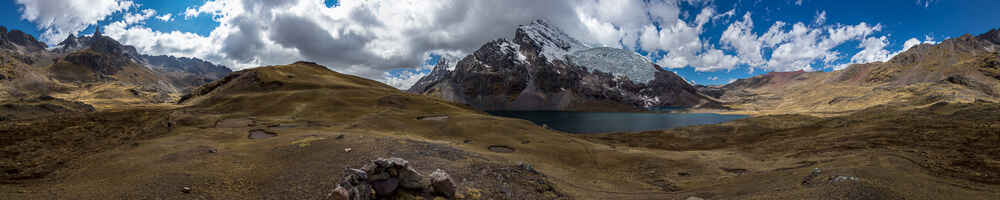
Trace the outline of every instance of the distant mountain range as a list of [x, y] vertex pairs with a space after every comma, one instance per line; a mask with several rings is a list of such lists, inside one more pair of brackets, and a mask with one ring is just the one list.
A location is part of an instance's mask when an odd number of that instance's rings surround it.
[[644, 57], [628, 50], [603, 47], [592, 47], [579, 41], [544, 21], [540, 20], [518, 27], [513, 40], [498, 39], [485, 44], [472, 54], [458, 61], [453, 67], [449, 60], [441, 59], [430, 74], [419, 80], [407, 92], [437, 96], [450, 101], [467, 104], [482, 110], [563, 110], [584, 111], [607, 110], [639, 110], [661, 107], [719, 107], [719, 102], [698, 93], [697, 89], [675, 73], [665, 70]]
[[137, 52], [135, 47], [124, 45], [109, 37], [103, 36], [99, 30], [92, 36], [78, 36], [70, 35], [56, 46], [49, 47], [32, 36], [18, 30], [8, 30], [4, 27], [0, 27], [0, 91], [0, 99], [6, 100], [31, 99], [38, 97], [82, 102], [100, 107], [102, 105], [121, 105], [175, 102], [182, 94], [196, 87], [222, 77], [231, 72], [229, 68], [193, 58], [179, 58], [171, 56], [158, 56], [144, 55]]
[[753, 113], [821, 113], [835, 114], [853, 111], [879, 105], [892, 104], [911, 106], [921, 106], [943, 101], [950, 102], [1000, 101], [1000, 30], [995, 29], [977, 36], [967, 34], [960, 37], [945, 40], [937, 44], [921, 44], [897, 55], [886, 62], [878, 62], [852, 65], [845, 69], [831, 72], [773, 72], [763, 75], [737, 80], [727, 85], [716, 87], [700, 86], [698, 91], [726, 102], [734, 108]]

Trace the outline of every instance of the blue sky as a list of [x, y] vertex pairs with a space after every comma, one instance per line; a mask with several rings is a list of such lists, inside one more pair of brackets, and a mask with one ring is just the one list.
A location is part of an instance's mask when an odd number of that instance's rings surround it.
[[[804, 0], [801, 5], [796, 5], [794, 1], [789, 0], [779, 1], [756, 1], [760, 3], [745, 3], [755, 1], [730, 1], [718, 2], [719, 10], [737, 9], [736, 16], [752, 11], [755, 24], [761, 24], [754, 27], [754, 32], [766, 32], [770, 24], [776, 21], [809, 23], [814, 21], [817, 13], [826, 11], [826, 23], [856, 24], [862, 22], [870, 24], [880, 24], [884, 27], [878, 34], [887, 36], [889, 43], [887, 49], [891, 51], [901, 50], [905, 41], [911, 38], [938, 41], [951, 37], [957, 37], [963, 34], [980, 34], [994, 28], [1000, 28], [1000, 11], [1000, 2], [987, 0], [939, 1], [932, 2], [907, 0], [865, 1], [830, 0], [816, 1]], [[733, 79], [766, 73], [766, 70], [750, 70], [744, 67], [729, 71], [699, 72], [691, 68], [671, 69], [687, 79], [703, 84], [724, 84]], [[853, 55], [862, 49], [857, 48], [860, 41], [850, 41], [835, 48], [847, 55]], [[704, 35], [716, 40], [726, 28], [728, 24], [712, 24]], [[824, 68], [823, 71], [829, 71], [833, 68]], [[708, 80], [712, 77], [719, 77], [715, 80]]]
[[[144, 22], [146, 26], [153, 29], [166, 31], [179, 31], [196, 33], [200, 35], [206, 36], [219, 24], [212, 20], [210, 16], [203, 16], [186, 19], [184, 19], [183, 15], [186, 8], [202, 4], [208, 0], [192, 0], [176, 1], [154, 0], [135, 0], [134, 3], [142, 5], [129, 10], [153, 9], [157, 11], [156, 15], [160, 16], [170, 13], [174, 19], [170, 21], [154, 20], [148, 20]], [[0, 25], [6, 26], [10, 29], [18, 29], [39, 37], [42, 30], [39, 29], [35, 23], [22, 19], [20, 10], [25, 6], [10, 2], [15, 0], [6, 0], [0, 7]], [[97, 26], [104, 26], [111, 22], [122, 20], [127, 12], [117, 12], [100, 21], [95, 25], [91, 25], [77, 34], [84, 35], [92, 34]]]
[[[635, 50], [691, 81], [700, 84], [724, 84], [732, 80], [774, 71], [787, 71], [800, 69], [830, 71], [851, 63], [884, 60], [903, 49], [906, 44], [931, 43], [968, 33], [979, 34], [1000, 26], [1000, 3], [986, 0], [947, 1], [927, 0], [850, 1], [783, 0], [763, 1], [700, 0], [664, 1], [655, 0], [635, 1], [557, 0], [540, 2], [523, 0], [501, 1], [473, 1], [451, 0], [425, 1], [352, 1], [294, 0], [281, 2], [258, 0], [190, 0], [180, 1], [112, 0], [79, 1], [65, 0], [8, 0], [0, 4], [0, 25], [22, 30], [53, 45], [68, 34], [91, 34], [96, 27], [103, 27], [107, 34], [148, 54], [165, 54], [200, 58], [238, 69], [262, 65], [284, 64], [299, 60], [313, 60], [339, 71], [364, 76], [404, 88], [421, 76], [441, 57], [458, 58], [469, 53], [490, 40], [502, 37], [512, 37], [516, 24], [525, 24], [535, 19], [547, 19], [573, 36], [591, 43]], [[855, 31], [843, 39], [837, 39], [833, 30]], [[700, 27], [697, 18], [700, 13], [708, 17]], [[736, 29], [752, 22], [740, 35]], [[59, 1], [74, 6], [58, 6]], [[656, 27], [647, 33], [645, 27]], [[724, 35], [734, 36], [723, 40]]]

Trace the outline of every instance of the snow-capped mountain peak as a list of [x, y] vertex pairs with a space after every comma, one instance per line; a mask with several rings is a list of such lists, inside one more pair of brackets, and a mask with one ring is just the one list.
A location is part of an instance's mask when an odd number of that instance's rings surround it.
[[543, 20], [537, 20], [527, 25], [522, 25], [518, 27], [515, 38], [515, 42], [521, 45], [529, 45], [539, 47], [539, 54], [544, 56], [548, 61], [559, 60], [563, 60], [565, 55], [573, 52], [590, 48], [591, 47], [571, 37], [558, 28], [549, 24]]

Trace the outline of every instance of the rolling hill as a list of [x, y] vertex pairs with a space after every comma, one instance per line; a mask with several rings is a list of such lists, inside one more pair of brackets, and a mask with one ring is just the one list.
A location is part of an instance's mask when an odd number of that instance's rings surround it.
[[702, 87], [701, 91], [727, 102], [729, 106], [741, 110], [737, 112], [761, 114], [806, 113], [821, 115], [842, 114], [879, 105], [926, 106], [939, 102], [958, 102], [969, 103], [978, 101], [997, 102], [1000, 98], [1000, 44], [1000, 31], [995, 29], [978, 36], [967, 35], [942, 41], [938, 44], [921, 44], [897, 55], [886, 62], [880, 62], [851, 65], [845, 69], [831, 72], [774, 72], [750, 78], [737, 80], [732, 83], [719, 87]]

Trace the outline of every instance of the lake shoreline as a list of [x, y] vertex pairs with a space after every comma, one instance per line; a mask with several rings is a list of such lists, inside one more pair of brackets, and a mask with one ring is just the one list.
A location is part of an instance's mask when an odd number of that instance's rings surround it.
[[567, 111], [484, 111], [490, 115], [528, 120], [537, 125], [572, 134], [596, 134], [619, 133], [665, 130], [682, 127], [723, 123], [734, 120], [752, 117], [748, 115], [732, 115], [712, 113], [683, 113], [661, 112], [589, 112]]

